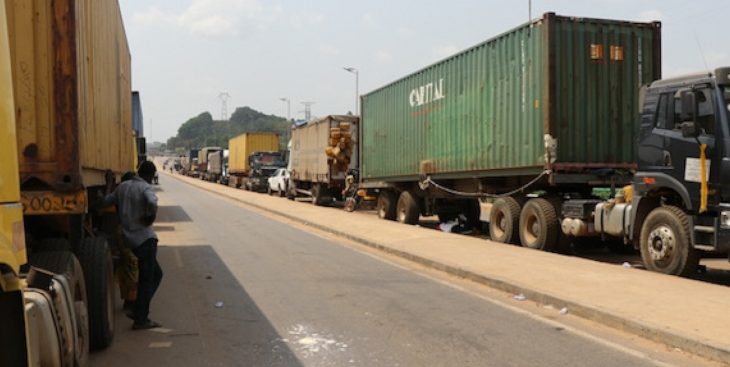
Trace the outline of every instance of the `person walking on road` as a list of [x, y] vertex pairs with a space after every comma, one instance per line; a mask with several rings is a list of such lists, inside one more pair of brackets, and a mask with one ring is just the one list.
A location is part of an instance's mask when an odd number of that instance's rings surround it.
[[152, 226], [155, 220], [157, 211], [157, 198], [153, 191], [151, 184], [156, 172], [156, 166], [151, 161], [144, 161], [140, 165], [136, 176], [122, 183], [110, 194], [105, 197], [102, 206], [116, 205], [121, 222], [123, 235], [128, 245], [138, 260], [139, 271], [138, 275], [137, 296], [131, 313], [127, 313], [134, 321], [132, 328], [136, 330], [160, 327], [160, 324], [149, 319], [149, 311], [150, 303], [161, 281], [163, 274], [162, 270], [156, 258], [158, 240]]

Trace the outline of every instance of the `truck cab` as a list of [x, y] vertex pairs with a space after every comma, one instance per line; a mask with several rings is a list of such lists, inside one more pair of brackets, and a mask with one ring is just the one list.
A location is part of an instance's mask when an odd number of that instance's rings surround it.
[[248, 157], [248, 159], [250, 170], [249, 178], [245, 185], [247, 190], [263, 192], [268, 190], [268, 178], [270, 177], [280, 168], [286, 167], [286, 164], [282, 158], [282, 153], [278, 152], [255, 152]]
[[[644, 88], [638, 146], [638, 168], [633, 180], [634, 191], [631, 235], [642, 251], [643, 260], [649, 269], [672, 273], [685, 273], [695, 266], [701, 251], [728, 253], [730, 245], [730, 66], [707, 73], [657, 81]], [[674, 228], [666, 222], [647, 229], [646, 221], [657, 207], [675, 208], [683, 213], [667, 214], [683, 228]], [[676, 263], [674, 254], [680, 254], [688, 263], [684, 265]], [[684, 245], [682, 240], [685, 229], [688, 244]]]

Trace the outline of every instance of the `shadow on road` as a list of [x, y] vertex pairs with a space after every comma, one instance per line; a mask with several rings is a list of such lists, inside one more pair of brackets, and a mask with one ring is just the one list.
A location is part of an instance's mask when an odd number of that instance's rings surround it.
[[303, 366], [285, 340], [286, 336], [281, 336], [220, 258], [213, 248], [208, 245], [182, 246], [166, 246], [162, 244], [159, 248], [158, 258], [165, 274], [162, 283], [152, 303], [150, 318], [162, 323], [169, 332], [141, 331], [131, 331], [131, 322], [122, 314], [119, 303], [116, 316], [117, 327], [114, 344], [106, 350], [91, 355], [91, 366], [125, 367], [130, 366], [173, 366], [177, 367], [198, 366]]

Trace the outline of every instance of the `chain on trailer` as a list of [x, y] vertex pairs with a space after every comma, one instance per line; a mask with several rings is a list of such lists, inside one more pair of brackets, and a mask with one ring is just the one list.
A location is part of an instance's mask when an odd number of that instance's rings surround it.
[[462, 192], [445, 187], [432, 180], [429, 175], [425, 180], [419, 182], [419, 187], [423, 190], [425, 190], [432, 186], [438, 189], [456, 196], [479, 198], [483, 197], [486, 198], [499, 198], [508, 197], [520, 192], [522, 192], [537, 182], [543, 177], [552, 173], [549, 169], [542, 172], [528, 183], [516, 189], [506, 193], [498, 194], [480, 193], [482, 192], [472, 193]]

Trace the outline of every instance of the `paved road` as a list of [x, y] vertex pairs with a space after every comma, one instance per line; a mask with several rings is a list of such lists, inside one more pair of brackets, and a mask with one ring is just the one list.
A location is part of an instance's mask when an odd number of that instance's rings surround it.
[[613, 347], [555, 324], [541, 321], [406, 269], [380, 260], [344, 245], [261, 215], [238, 204], [192, 187], [163, 175], [161, 179], [161, 206], [157, 227], [161, 238], [160, 257], [165, 273], [161, 289], [153, 304], [151, 317], [162, 322], [170, 330], [165, 333], [128, 330], [131, 322], [118, 315], [117, 341], [109, 350], [93, 354], [91, 361], [96, 366], [383, 366], [647, 366], [663, 364], [628, 350]]

